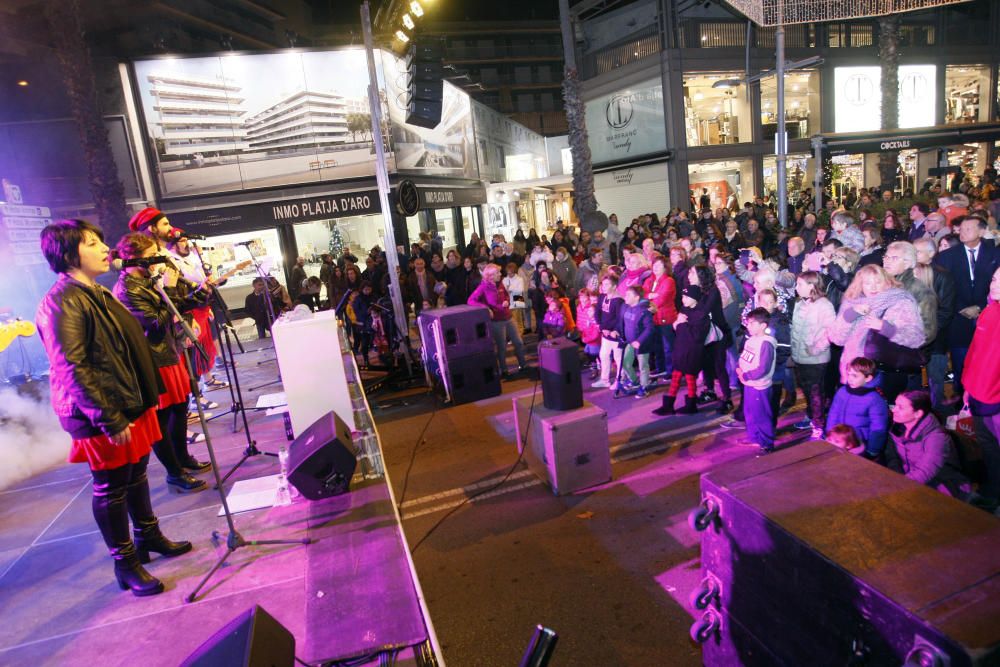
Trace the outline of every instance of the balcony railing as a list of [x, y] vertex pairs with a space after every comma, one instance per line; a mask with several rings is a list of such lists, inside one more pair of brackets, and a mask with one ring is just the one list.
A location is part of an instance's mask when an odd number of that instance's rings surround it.
[[633, 63], [660, 52], [662, 48], [662, 43], [658, 25], [653, 24], [631, 35], [619, 43], [593, 53], [585, 54], [582, 59], [581, 78], [591, 78], [614, 70], [628, 64]]
[[492, 45], [468, 46], [449, 46], [445, 53], [445, 61], [463, 61], [509, 59], [530, 59], [535, 58], [549, 60], [553, 59], [562, 60], [563, 54], [561, 46], [553, 44], [517, 45]]

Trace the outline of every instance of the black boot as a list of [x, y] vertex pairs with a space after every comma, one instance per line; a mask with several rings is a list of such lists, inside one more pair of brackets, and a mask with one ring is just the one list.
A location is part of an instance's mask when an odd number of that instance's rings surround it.
[[119, 585], [123, 590], [130, 589], [134, 595], [142, 597], [161, 593], [164, 589], [162, 582], [149, 574], [139, 562], [138, 555], [129, 533], [128, 513], [126, 509], [126, 494], [125, 479], [120, 478], [123, 472], [120, 468], [106, 471], [94, 471], [94, 493], [92, 505], [96, 522], [114, 560], [115, 575]]
[[166, 480], [168, 489], [176, 493], [190, 493], [203, 491], [208, 488], [205, 481], [197, 479], [186, 473], [184, 473], [178, 476], [167, 475]]
[[132, 519], [136, 553], [141, 564], [150, 562], [149, 552], [154, 552], [169, 557], [177, 556], [191, 551], [193, 545], [187, 541], [175, 542], [166, 538], [160, 530], [157, 519], [152, 509], [146, 475], [144, 470], [140, 476], [132, 480], [127, 489], [127, 499], [128, 511]]
[[697, 405], [697, 401], [696, 397], [692, 396], [685, 396], [685, 406], [678, 411], [681, 414], [697, 414], [698, 410]]
[[180, 461], [183, 470], [194, 473], [202, 473], [211, 470], [212, 466], [210, 462], [202, 462], [189, 455], [189, 459]]
[[674, 405], [676, 396], [671, 396], [668, 394], [663, 396], [661, 407], [651, 411], [658, 416], [670, 416], [676, 414]]
[[725, 415], [730, 413], [734, 410], [734, 406], [732, 401], [726, 398], [722, 403], [717, 409], [717, 413], [721, 415]]

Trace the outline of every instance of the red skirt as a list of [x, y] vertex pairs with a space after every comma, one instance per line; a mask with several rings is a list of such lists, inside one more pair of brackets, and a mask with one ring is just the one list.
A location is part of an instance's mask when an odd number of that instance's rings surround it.
[[191, 387], [188, 373], [185, 365], [179, 362], [173, 365], [158, 368], [160, 375], [166, 389], [159, 397], [159, 409], [163, 409], [179, 403], [187, 403]]
[[156, 408], [151, 408], [137, 418], [131, 428], [131, 441], [127, 444], [118, 446], [112, 443], [107, 435], [103, 435], [73, 440], [68, 460], [72, 463], [88, 463], [92, 470], [108, 470], [135, 463], [150, 453], [152, 444], [159, 441], [162, 437], [157, 418]]
[[200, 331], [198, 336], [198, 340], [208, 356], [208, 361], [195, 351], [193, 351], [193, 357], [195, 370], [196, 374], [200, 376], [210, 371], [214, 366], [217, 351], [212, 332], [210, 317], [211, 315], [211, 308], [207, 306], [192, 310], [193, 320], [198, 324]]

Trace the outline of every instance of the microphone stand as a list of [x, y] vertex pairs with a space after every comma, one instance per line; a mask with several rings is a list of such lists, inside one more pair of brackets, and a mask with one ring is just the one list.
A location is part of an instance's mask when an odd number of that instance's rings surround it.
[[[251, 246], [248, 242], [245, 247], [254, 265], [258, 275], [265, 281], [265, 304], [268, 315], [268, 331], [271, 337], [273, 349], [273, 334], [272, 325], [275, 320], [275, 316], [270, 288], [267, 282], [268, 277], [263, 271], [261, 263], [251, 248]], [[274, 384], [278, 384], [282, 382], [281, 377], [280, 366], [277, 371], [278, 375], [276, 379], [258, 386], [250, 387], [250, 391], [255, 391]], [[276, 357], [256, 362], [258, 366], [271, 361], [276, 361]]]
[[[184, 598], [189, 604], [196, 599], [199, 592], [216, 572], [236, 550], [242, 547], [278, 544], [311, 544], [311, 539], [307, 537], [296, 540], [247, 540], [237, 531], [220, 475], [217, 460], [208, 430], [203, 408], [198, 400], [196, 403], [199, 418], [206, 438], [205, 442], [212, 465], [212, 470], [216, 480], [216, 488], [220, 496], [228, 528], [226, 539], [227, 550], [190, 593]], [[154, 285], [168, 308], [179, 322], [185, 337], [195, 349], [207, 358], [194, 333], [163, 288], [161, 277], [157, 276], [154, 280]], [[191, 389], [196, 397], [198, 394], [198, 385], [190, 353], [186, 348], [183, 354], [188, 373]], [[219, 531], [213, 531], [212, 538], [216, 542], [220, 537]]]

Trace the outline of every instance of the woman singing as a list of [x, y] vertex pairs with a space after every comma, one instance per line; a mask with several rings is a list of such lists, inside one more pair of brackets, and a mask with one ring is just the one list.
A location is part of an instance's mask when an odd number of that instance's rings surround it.
[[[50, 362], [51, 402], [62, 426], [73, 438], [69, 461], [89, 464], [93, 478], [92, 507], [96, 522], [114, 560], [116, 578], [122, 589], [130, 589], [136, 597], [162, 593], [164, 584], [141, 567], [153, 552], [172, 557], [191, 551], [191, 542], [172, 542], [162, 535], [151, 505], [146, 471], [152, 443], [161, 438], [156, 412], [161, 386], [151, 350], [137, 321], [95, 278], [108, 271], [108, 249], [98, 228], [82, 220], [63, 220], [47, 226], [41, 233], [41, 251], [58, 278], [40, 304], [37, 315], [38, 330]], [[129, 532], [129, 516], [133, 523], [135, 542]]]
[[[177, 339], [174, 317], [156, 289], [152, 272], [162, 272], [163, 288], [182, 313], [204, 303], [207, 294], [196, 290], [173, 269], [164, 264], [156, 264], [147, 269], [140, 266], [124, 268], [114, 288], [114, 294], [135, 317], [144, 331], [165, 389], [159, 398], [157, 415], [163, 439], [153, 445], [153, 450], [167, 471], [166, 481], [169, 489], [180, 493], [202, 491], [207, 487], [204, 481], [192, 477], [188, 472], [203, 472], [210, 469], [210, 464], [197, 461], [188, 453], [186, 436], [188, 397], [191, 388], [187, 368], [180, 354], [182, 345]], [[157, 252], [156, 242], [144, 233], [131, 233], [122, 237], [114, 251], [122, 260], [154, 257]]]

